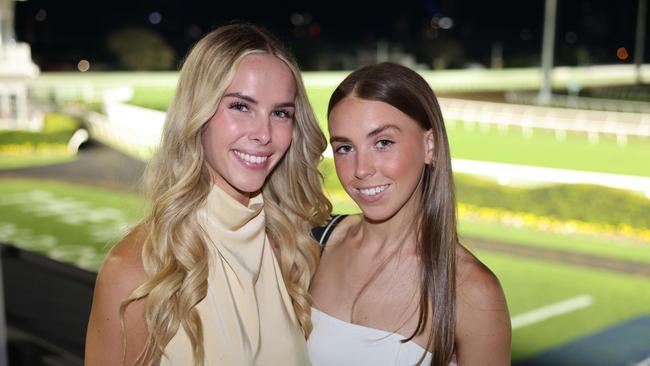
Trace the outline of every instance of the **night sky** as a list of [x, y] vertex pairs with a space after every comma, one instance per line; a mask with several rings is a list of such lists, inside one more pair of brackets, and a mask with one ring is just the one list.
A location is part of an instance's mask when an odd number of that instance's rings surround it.
[[[30, 0], [16, 3], [16, 33], [19, 40], [31, 44], [34, 61], [44, 70], [72, 70], [81, 58], [92, 60], [95, 69], [115, 70], [122, 67], [107, 48], [107, 39], [112, 32], [128, 27], [142, 27], [155, 31], [173, 48], [178, 61], [201, 35], [219, 25], [232, 20], [250, 21], [267, 27], [290, 45], [304, 69], [321, 69], [328, 66], [318, 60], [339, 52], [351, 54], [361, 49], [374, 50], [380, 40], [415, 56], [418, 62], [431, 67], [431, 59], [446, 54], [450, 60], [444, 67], [457, 68], [472, 65], [489, 65], [492, 51], [501, 49], [505, 67], [526, 67], [538, 64], [541, 46], [544, 0], [441, 0], [351, 1], [333, 0], [316, 2], [294, 1], [256, 3], [241, 1], [224, 2], [189, 0], [182, 1], [124, 0], [102, 1], [72, 1]], [[558, 18], [555, 62], [559, 65], [632, 63], [638, 0], [558, 0]], [[617, 57], [617, 50], [623, 46], [630, 55], [626, 58]], [[650, 45], [646, 45], [646, 56], [650, 51]]]

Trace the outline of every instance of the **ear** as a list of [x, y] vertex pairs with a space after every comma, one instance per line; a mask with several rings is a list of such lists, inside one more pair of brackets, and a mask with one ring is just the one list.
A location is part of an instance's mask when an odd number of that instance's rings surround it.
[[433, 163], [434, 157], [434, 136], [433, 131], [434, 130], [430, 129], [426, 131], [424, 135], [426, 152], [425, 155], [425, 164], [429, 165]]

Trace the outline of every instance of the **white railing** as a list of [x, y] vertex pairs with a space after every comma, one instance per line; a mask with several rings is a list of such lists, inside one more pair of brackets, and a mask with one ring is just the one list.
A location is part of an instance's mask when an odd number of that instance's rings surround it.
[[461, 121], [486, 125], [494, 125], [504, 129], [510, 126], [517, 126], [522, 128], [525, 134], [532, 134], [534, 129], [542, 129], [555, 131], [559, 139], [563, 139], [566, 132], [581, 132], [586, 133], [591, 141], [598, 141], [598, 134], [607, 134], [616, 136], [619, 144], [625, 144], [630, 136], [646, 138], [650, 137], [650, 114], [561, 108], [547, 107], [455, 99], [439, 98], [439, 102], [446, 122]]
[[[618, 112], [643, 113], [650, 113], [650, 102], [611, 99], [588, 97], [583, 97], [568, 95], [559, 95], [555, 94], [551, 95], [550, 106], [559, 107]], [[505, 93], [506, 100], [511, 103], [520, 104], [536, 104], [538, 94], [533, 92], [510, 91]]]
[[147, 160], [159, 143], [166, 113], [119, 102], [110, 102], [105, 104], [105, 115], [90, 111], [85, 117], [92, 136], [100, 141], [143, 160]]

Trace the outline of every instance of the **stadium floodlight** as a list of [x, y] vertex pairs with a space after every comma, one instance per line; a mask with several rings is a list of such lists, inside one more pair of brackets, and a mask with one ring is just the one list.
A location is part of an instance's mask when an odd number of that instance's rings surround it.
[[553, 58], [555, 38], [555, 28], [556, 18], [557, 0], [545, 0], [545, 14], [543, 35], [541, 69], [542, 67], [542, 84], [538, 96], [538, 103], [544, 105], [549, 105], [551, 98], [551, 87], [552, 85], [551, 74], [553, 66]]
[[637, 84], [643, 84], [642, 76], [642, 72], [641, 68], [642, 66], [644, 53], [645, 35], [646, 22], [647, 4], [647, 0], [639, 0], [638, 8], [637, 21], [636, 38], [634, 56], [636, 70]]

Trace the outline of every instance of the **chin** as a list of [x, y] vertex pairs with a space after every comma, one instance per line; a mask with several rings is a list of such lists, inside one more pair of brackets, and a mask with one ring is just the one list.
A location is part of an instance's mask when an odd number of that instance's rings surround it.
[[253, 193], [261, 190], [267, 179], [269, 175], [267, 171], [262, 171], [250, 172], [247, 171], [243, 172], [237, 172], [241, 174], [235, 174], [231, 175], [231, 179], [229, 181], [230, 185], [242, 192]]
[[255, 193], [261, 190], [263, 186], [263, 182], [259, 183], [253, 182], [243, 182], [240, 184], [233, 185], [235, 188], [241, 192], [250, 193]]
[[370, 207], [372, 208], [361, 209], [363, 216], [368, 220], [372, 222], [382, 222], [387, 220], [394, 216], [394, 213], [390, 212], [387, 210], [380, 207]]

